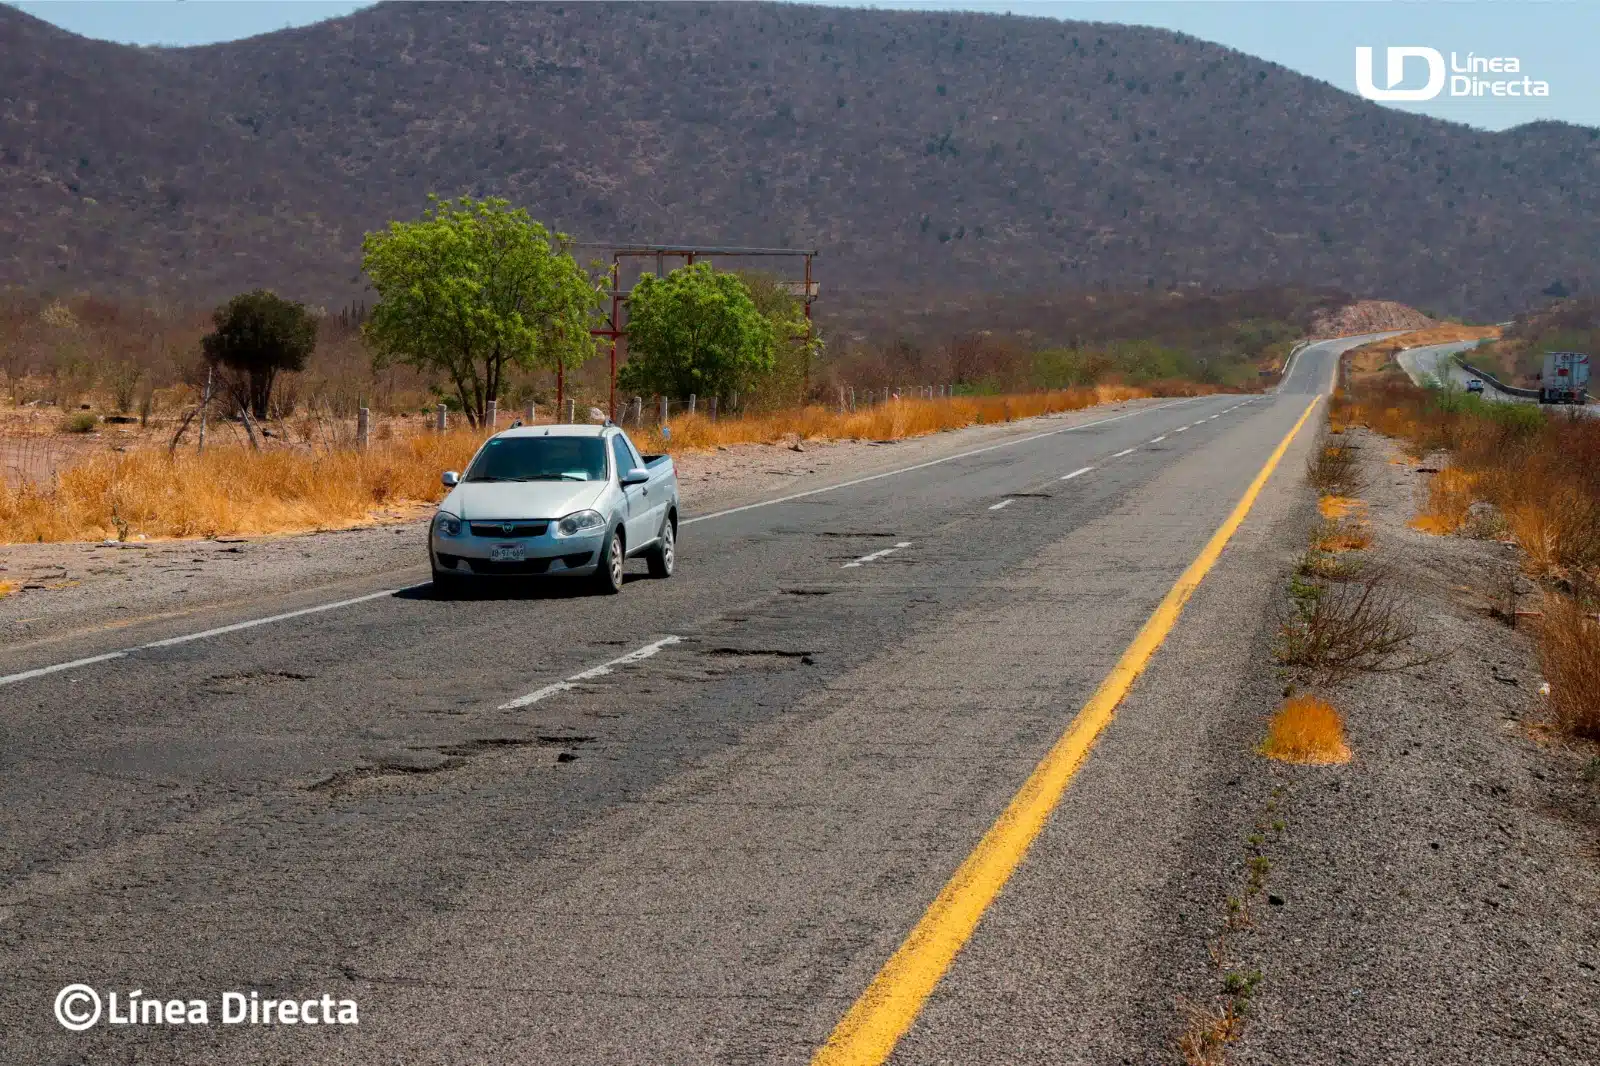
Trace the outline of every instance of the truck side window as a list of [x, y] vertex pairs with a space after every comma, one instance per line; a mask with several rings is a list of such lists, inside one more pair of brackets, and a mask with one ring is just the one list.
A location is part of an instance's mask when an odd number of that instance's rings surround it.
[[640, 464], [632, 453], [628, 443], [621, 434], [612, 437], [612, 451], [614, 456], [618, 478]]
[[631, 458], [630, 466], [635, 467], [644, 467], [645, 463], [640, 454], [629, 438], [623, 433], [619, 432], [616, 438], [625, 447]]

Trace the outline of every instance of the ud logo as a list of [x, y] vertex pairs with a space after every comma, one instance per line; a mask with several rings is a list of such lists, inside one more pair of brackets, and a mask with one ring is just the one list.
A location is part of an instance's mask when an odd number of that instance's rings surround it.
[[[1377, 101], [1417, 101], [1430, 100], [1440, 95], [1445, 85], [1447, 71], [1444, 56], [1435, 49], [1423, 46], [1392, 46], [1387, 48], [1386, 86], [1380, 90], [1373, 82], [1373, 47], [1360, 46], [1356, 48], [1356, 83], [1359, 94], [1366, 99]], [[1426, 61], [1428, 68], [1427, 82], [1422, 88], [1404, 89], [1395, 87], [1404, 81], [1406, 60], [1411, 58], [1420, 58]]]

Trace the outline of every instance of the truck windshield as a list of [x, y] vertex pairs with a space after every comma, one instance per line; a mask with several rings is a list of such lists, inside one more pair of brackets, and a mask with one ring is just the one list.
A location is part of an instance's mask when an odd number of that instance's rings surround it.
[[583, 481], [603, 480], [606, 476], [606, 459], [604, 442], [599, 437], [499, 437], [488, 442], [472, 464], [464, 480], [470, 482], [562, 480]]

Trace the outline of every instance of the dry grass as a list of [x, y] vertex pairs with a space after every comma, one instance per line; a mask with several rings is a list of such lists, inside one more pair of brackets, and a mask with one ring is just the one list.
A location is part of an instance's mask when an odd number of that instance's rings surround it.
[[1436, 535], [1450, 535], [1460, 530], [1467, 518], [1469, 510], [1475, 498], [1475, 476], [1457, 467], [1446, 467], [1434, 476], [1430, 485], [1428, 503], [1409, 523], [1412, 528]]
[[1348, 762], [1352, 755], [1345, 737], [1343, 717], [1331, 703], [1310, 694], [1299, 694], [1286, 699], [1269, 724], [1267, 735], [1259, 747], [1260, 754], [1285, 762], [1312, 765], [1328, 765]]
[[61, 472], [54, 485], [7, 485], [0, 489], [0, 542], [59, 541], [145, 536], [153, 538], [276, 533], [354, 525], [397, 516], [440, 497], [440, 471], [461, 467], [481, 443], [479, 434], [466, 431], [418, 436], [377, 445], [365, 453], [286, 448], [256, 452], [237, 445], [216, 445], [200, 455], [183, 450], [172, 456], [159, 449], [99, 453]]
[[1192, 394], [1208, 391], [1203, 387], [1153, 390], [1119, 385], [1100, 385], [1030, 394], [932, 399], [902, 399], [842, 414], [832, 407], [814, 406], [762, 415], [713, 421], [703, 415], [672, 417], [670, 442], [662, 439], [653, 427], [638, 435], [642, 446], [670, 450], [699, 449], [747, 443], [772, 443], [787, 439], [896, 440], [981, 424], [1001, 423], [1155, 395]]
[[1321, 523], [1313, 533], [1311, 543], [1316, 552], [1331, 553], [1364, 550], [1371, 546], [1373, 539], [1370, 524], [1360, 519], [1351, 521], [1328, 520]]
[[12, 594], [16, 591], [17, 587], [14, 582], [6, 581], [0, 581], [0, 599], [3, 599]]
[[1542, 670], [1550, 686], [1549, 704], [1552, 716], [1560, 729], [1573, 735], [1600, 741], [1600, 625], [1572, 598], [1561, 594], [1547, 597], [1539, 627], [1539, 652]]
[[1319, 511], [1326, 520], [1343, 520], [1353, 514], [1359, 516], [1365, 514], [1366, 506], [1365, 501], [1345, 496], [1326, 495], [1319, 497], [1318, 503]]
[[[439, 474], [446, 469], [461, 469], [482, 441], [481, 433], [461, 430], [379, 440], [364, 454], [345, 446], [337, 435], [309, 445], [276, 444], [261, 452], [228, 441], [213, 444], [204, 454], [142, 445], [125, 451], [97, 450], [57, 470], [47, 479], [10, 478], [0, 485], [0, 543], [265, 534], [334, 528], [408, 516], [441, 497]], [[733, 444], [815, 438], [893, 440], [978, 424], [1005, 422], [1152, 395], [1150, 390], [1107, 385], [1034, 394], [931, 400], [902, 400], [845, 414], [819, 407], [714, 422], [704, 417], [675, 417], [668, 442], [653, 429], [635, 434], [646, 449], [678, 452]]]
[[1185, 1028], [1178, 1041], [1178, 1048], [1186, 1066], [1223, 1066], [1227, 1061], [1227, 1048], [1239, 1040], [1243, 1033], [1245, 1020], [1231, 999], [1219, 1005], [1184, 1003], [1187, 1016]]

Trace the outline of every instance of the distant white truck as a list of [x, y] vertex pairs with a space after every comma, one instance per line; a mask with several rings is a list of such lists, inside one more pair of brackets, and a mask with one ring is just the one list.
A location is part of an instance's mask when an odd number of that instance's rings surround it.
[[1540, 378], [1539, 400], [1541, 404], [1587, 404], [1587, 391], [1590, 378], [1590, 358], [1587, 354], [1571, 352], [1547, 352]]

